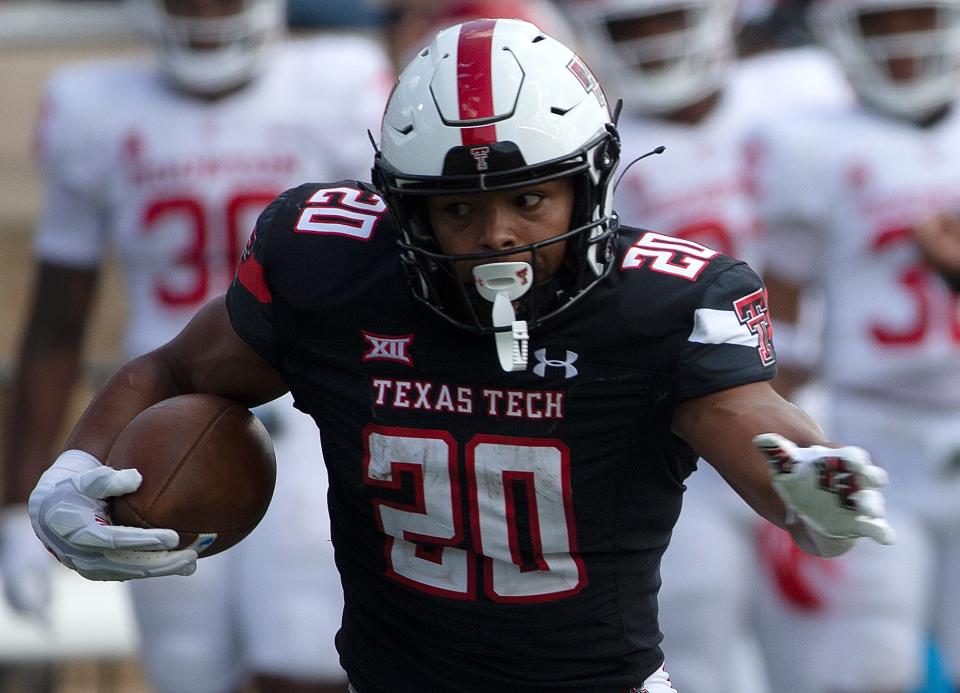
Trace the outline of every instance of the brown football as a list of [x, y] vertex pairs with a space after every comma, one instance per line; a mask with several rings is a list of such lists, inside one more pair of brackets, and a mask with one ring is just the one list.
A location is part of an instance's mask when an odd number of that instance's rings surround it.
[[110, 514], [115, 525], [174, 529], [180, 536], [179, 548], [195, 546], [202, 557], [213, 555], [233, 546], [253, 530], [262, 518], [271, 500], [276, 480], [276, 464], [272, 442], [262, 423], [246, 408], [228, 399], [208, 394], [188, 394], [164, 400], [143, 411], [127, 425], [115, 442], [107, 458], [106, 464], [117, 469], [134, 467], [143, 475], [143, 482], [135, 492], [113, 498], [110, 504]]

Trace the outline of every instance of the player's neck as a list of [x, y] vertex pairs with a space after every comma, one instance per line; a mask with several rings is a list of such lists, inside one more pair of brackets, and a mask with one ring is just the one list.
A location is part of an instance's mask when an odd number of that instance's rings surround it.
[[932, 128], [941, 122], [952, 112], [954, 105], [951, 103], [945, 105], [924, 118], [912, 121], [918, 126], [925, 129]]
[[232, 87], [214, 92], [203, 92], [195, 90], [186, 89], [182, 87], [174, 87], [189, 98], [209, 103], [214, 103], [222, 101], [231, 97], [247, 88], [251, 84], [251, 80], [247, 80]]
[[694, 126], [699, 124], [707, 118], [716, 108], [722, 93], [718, 90], [698, 101], [694, 103], [677, 110], [664, 114], [661, 119], [674, 123], [683, 125]]

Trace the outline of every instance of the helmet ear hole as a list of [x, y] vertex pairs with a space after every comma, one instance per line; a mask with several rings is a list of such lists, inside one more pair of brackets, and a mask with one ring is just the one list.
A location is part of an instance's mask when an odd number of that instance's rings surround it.
[[597, 148], [594, 158], [594, 166], [601, 175], [607, 174], [608, 175], [615, 169], [619, 162], [620, 152], [620, 145], [619, 136], [616, 131], [615, 127], [608, 125], [607, 129], [613, 136]]
[[617, 157], [612, 154], [609, 143], [605, 143], [604, 145], [598, 148], [594, 158], [594, 165], [600, 172], [608, 172], [612, 170], [616, 163]]

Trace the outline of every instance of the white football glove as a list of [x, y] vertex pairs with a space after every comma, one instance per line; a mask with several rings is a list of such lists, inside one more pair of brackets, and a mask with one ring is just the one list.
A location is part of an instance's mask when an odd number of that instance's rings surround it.
[[112, 525], [107, 510], [107, 498], [132, 492], [140, 486], [143, 478], [136, 469], [116, 470], [106, 466], [90, 454], [79, 450], [68, 450], [60, 455], [55, 462], [40, 478], [29, 499], [28, 508], [34, 531], [41, 540], [60, 562], [91, 580], [121, 580], [168, 575], [189, 575], [196, 571], [197, 554], [193, 549], [173, 550], [179, 540], [177, 532], [167, 529], [145, 529]]
[[4, 507], [0, 524], [0, 573], [3, 579], [4, 595], [9, 606], [17, 613], [45, 624], [49, 623], [48, 615], [51, 596], [51, 572], [55, 564], [54, 559], [37, 537], [31, 526], [31, 522], [25, 504]]
[[888, 484], [887, 472], [871, 462], [869, 454], [863, 448], [848, 446], [834, 449], [821, 446], [800, 447], [779, 434], [767, 433], [752, 438], [755, 445], [767, 458], [773, 486], [788, 508], [787, 524], [794, 524], [799, 517], [809, 529], [819, 555], [830, 556], [844, 553], [858, 537], [869, 537], [881, 544], [892, 544], [895, 540], [895, 532], [885, 519], [885, 501], [878, 488]]

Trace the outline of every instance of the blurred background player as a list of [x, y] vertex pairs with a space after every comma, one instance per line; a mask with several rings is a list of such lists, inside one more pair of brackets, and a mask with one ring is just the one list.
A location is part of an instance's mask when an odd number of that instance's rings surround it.
[[388, 0], [385, 37], [388, 51], [395, 69], [399, 71], [413, 56], [415, 52], [426, 46], [438, 30], [458, 23], [481, 18], [511, 18], [530, 22], [538, 26], [549, 35], [568, 45], [576, 46], [576, 38], [572, 29], [555, 4], [549, 0]]
[[957, 293], [958, 266], [949, 258], [960, 253], [956, 219], [960, 211], [960, 122], [955, 104], [960, 92], [960, 3], [956, 0], [815, 0], [809, 12], [813, 33], [836, 55], [859, 102], [765, 124], [757, 140], [760, 209], [769, 233], [766, 266], [771, 308], [780, 330], [795, 315], [799, 297], [812, 288], [823, 292], [826, 311], [818, 360], [785, 368], [787, 387], [812, 374], [829, 387], [829, 415], [823, 419], [829, 435], [870, 446], [876, 461], [890, 473], [889, 513], [898, 530], [898, 542], [891, 552], [875, 552], [863, 545], [829, 566], [787, 549], [774, 529], [767, 530], [764, 547], [778, 579], [765, 583], [759, 613], [773, 690], [858, 693], [911, 690], [921, 682], [923, 642], [928, 629], [937, 635], [955, 691], [960, 687], [960, 437], [960, 304]]
[[[330, 181], [368, 175], [371, 149], [365, 130], [377, 128], [389, 85], [389, 69], [378, 45], [364, 38], [327, 36], [310, 41], [284, 42], [285, 4], [280, 0], [131, 0], [126, 7], [156, 48], [160, 63], [106, 62], [68, 67], [51, 79], [38, 128], [39, 154], [45, 178], [44, 206], [35, 241], [37, 265], [33, 302], [15, 376], [13, 400], [6, 426], [5, 501], [1, 563], [7, 600], [15, 610], [42, 618], [49, 604], [49, 571], [55, 563], [31, 537], [25, 509], [26, 496], [58, 441], [71, 387], [76, 380], [83, 338], [105, 249], [113, 244], [124, 268], [128, 315], [125, 355], [141, 354], [171, 338], [203, 303], [229, 286], [244, 242], [260, 211], [280, 191], [308, 180]], [[344, 678], [333, 645], [343, 599], [332, 555], [324, 496], [326, 477], [312, 422], [284, 400], [262, 412], [271, 429], [279, 460], [277, 490], [267, 517], [242, 546], [202, 562], [195, 576], [141, 582], [130, 586], [147, 673], [157, 692], [236, 692], [251, 676], [264, 692], [343, 690]]]
[[738, 54], [743, 57], [772, 50], [808, 45], [813, 41], [809, 34], [804, 17], [805, 10], [808, 0], [739, 0], [737, 14], [738, 27], [737, 36]]
[[[623, 142], [622, 163], [627, 164], [658, 146], [666, 146], [658, 166], [649, 168], [642, 162], [622, 170], [615, 203], [624, 222], [686, 239], [743, 259], [759, 270], [761, 231], [751, 187], [752, 158], [743, 143], [753, 121], [819, 102], [830, 103], [847, 98], [841, 75], [821, 56], [786, 57], [754, 66], [736, 63], [736, 0], [568, 0], [560, 5], [570, 13], [611, 102], [624, 99], [618, 126]], [[749, 610], [757, 570], [752, 527], [754, 521], [740, 499], [709, 465], [700, 464], [698, 472], [688, 479], [684, 507], [661, 567], [660, 615], [666, 659], [677, 689], [686, 693], [759, 688], [762, 678], [741, 654], [750, 638]]]

